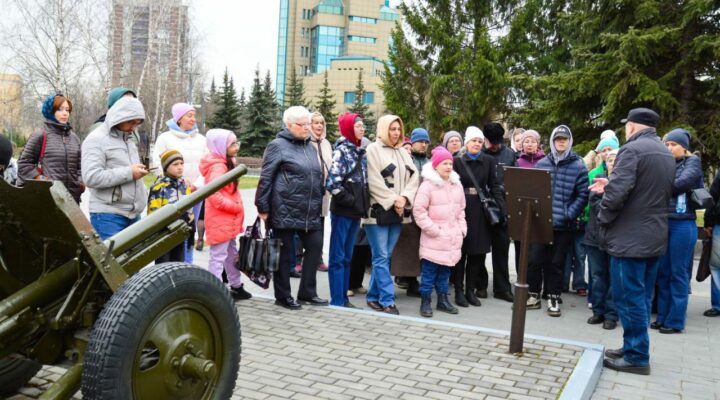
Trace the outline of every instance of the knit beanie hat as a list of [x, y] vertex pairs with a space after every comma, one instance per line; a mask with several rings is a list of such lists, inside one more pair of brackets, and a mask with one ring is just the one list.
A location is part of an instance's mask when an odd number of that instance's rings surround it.
[[431, 158], [432, 166], [435, 169], [441, 163], [446, 160], [452, 160], [453, 158], [452, 154], [444, 147], [438, 146], [432, 150], [432, 154]]
[[412, 142], [410, 138], [406, 137], [405, 137], [403, 141], [403, 146], [408, 145], [412, 145], [413, 142]]
[[338, 125], [341, 135], [349, 141], [349, 142], [359, 146], [361, 142], [356, 136], [354, 130], [354, 124], [357, 122], [362, 121], [362, 117], [354, 113], [347, 112], [339, 116], [338, 121]]
[[472, 126], [470, 126], [466, 129], [464, 143], [466, 146], [470, 140], [477, 138], [479, 138], [481, 142], [483, 142], [485, 138], [485, 137], [482, 131], [478, 127]]
[[604, 131], [603, 131], [600, 136], [600, 140], [605, 139], [609, 137], [617, 137], [615, 131], [609, 129]]
[[677, 143], [685, 149], [688, 150], [690, 149], [690, 133], [686, 130], [681, 128], [677, 128], [672, 130], [663, 137], [663, 142], [670, 141]]
[[120, 98], [124, 97], [128, 93], [132, 94], [133, 97], [137, 97], [134, 91], [124, 87], [117, 87], [112, 89], [108, 92], [107, 101], [107, 105], [108, 109], [112, 107]]
[[539, 145], [540, 141], [540, 135], [536, 130], [530, 129], [529, 130], [525, 130], [521, 135], [521, 139], [520, 143], [522, 143], [528, 138], [533, 138]]
[[503, 143], [505, 131], [501, 124], [496, 122], [492, 122], [484, 125], [483, 130], [485, 136], [491, 144], [499, 144]]
[[462, 143], [463, 139], [462, 136], [459, 132], [450, 130], [452, 131], [450, 131], [446, 132], [443, 137], [442, 144], [443, 147], [447, 148], [448, 143], [450, 139], [454, 137], [458, 138]]
[[411, 135], [411, 139], [410, 139], [413, 144], [419, 141], [425, 141], [429, 143], [430, 142], [430, 138], [428, 133], [426, 129], [422, 128], [416, 128], [412, 131]]
[[609, 136], [601, 140], [594, 151], [599, 152], [603, 149], [607, 147], [611, 147], [613, 149], [619, 149], [619, 142], [617, 137], [615, 136]]
[[194, 107], [186, 103], [177, 103], [172, 106], [171, 112], [174, 120], [177, 122], [186, 114], [191, 111], [197, 111]]
[[175, 161], [179, 159], [182, 160], [183, 158], [182, 154], [178, 150], [170, 149], [162, 153], [160, 157], [163, 170], [164, 171]]
[[54, 95], [48, 95], [43, 102], [42, 108], [41, 110], [43, 117], [49, 120], [54, 122], [58, 122], [54, 115], [53, 105], [54, 103], [54, 98], [59, 95], [52, 94]]
[[0, 135], [0, 165], [7, 167], [9, 164], [12, 157], [12, 145], [9, 139], [3, 135]]

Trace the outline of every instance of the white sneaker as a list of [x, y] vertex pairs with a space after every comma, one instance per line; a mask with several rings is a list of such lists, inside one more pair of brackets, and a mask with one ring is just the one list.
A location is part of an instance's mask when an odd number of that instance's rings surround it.
[[347, 295], [349, 297], [353, 297], [355, 294], [353, 290], [348, 290]]
[[538, 293], [530, 293], [527, 301], [526, 304], [527, 309], [540, 309], [541, 305], [541, 301]]
[[555, 317], [559, 317], [561, 314], [559, 302], [557, 298], [553, 296], [554, 297], [550, 297], [547, 301], [547, 311], [549, 315]]
[[587, 305], [589, 310], [590, 308], [592, 311], [592, 303], [588, 303]]

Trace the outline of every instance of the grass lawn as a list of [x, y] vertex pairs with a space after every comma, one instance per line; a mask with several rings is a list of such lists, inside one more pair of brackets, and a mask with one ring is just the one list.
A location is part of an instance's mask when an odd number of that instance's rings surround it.
[[[259, 177], [255, 176], [243, 176], [240, 178], [239, 189], [255, 189], [258, 184]], [[153, 174], [148, 174], [143, 178], [145, 186], [149, 189], [150, 187], [155, 181], [157, 177]]]

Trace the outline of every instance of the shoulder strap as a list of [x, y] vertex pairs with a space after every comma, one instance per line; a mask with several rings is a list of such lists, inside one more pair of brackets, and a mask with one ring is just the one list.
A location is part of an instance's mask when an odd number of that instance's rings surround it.
[[40, 162], [44, 157], [46, 149], [48, 133], [43, 129], [42, 132], [43, 136], [41, 148], [40, 153], [38, 159], [38, 165]]
[[462, 164], [469, 176], [476, 190], [478, 196], [482, 203], [486, 201], [483, 192], [480, 187], [472, 172], [464, 159], [460, 155], [460, 160]]

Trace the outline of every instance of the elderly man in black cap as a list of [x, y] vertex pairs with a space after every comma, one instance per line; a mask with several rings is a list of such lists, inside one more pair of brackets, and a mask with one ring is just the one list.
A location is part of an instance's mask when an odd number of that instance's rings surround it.
[[599, 207], [598, 222], [601, 228], [602, 239], [611, 258], [611, 272], [612, 288], [616, 306], [624, 331], [623, 348], [605, 351], [604, 366], [614, 370], [645, 375], [650, 374], [648, 328], [651, 310], [651, 299], [657, 275], [659, 258], [666, 252], [668, 233], [668, 212], [675, 172], [675, 161], [659, 139], [656, 130], [659, 119], [658, 113], [646, 108], [631, 109], [625, 120], [626, 144], [619, 149], [611, 179], [596, 179], [590, 189], [597, 193], [604, 193]]

